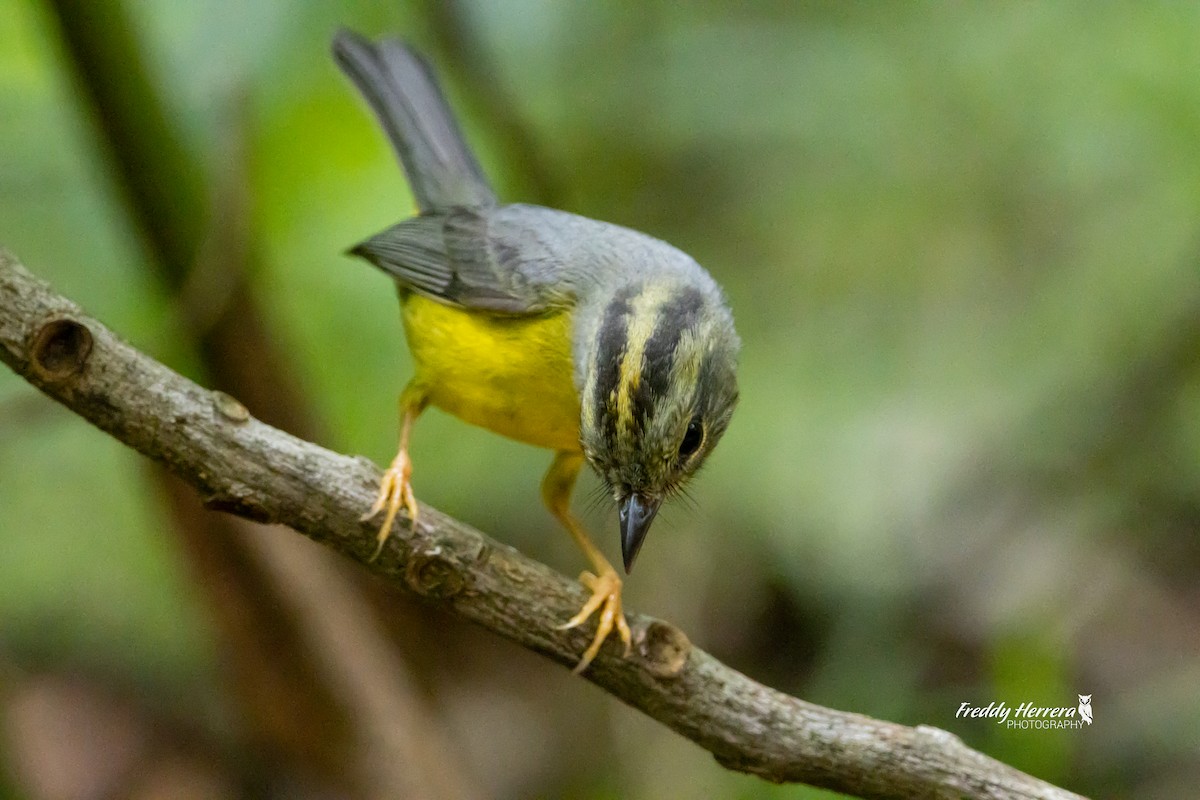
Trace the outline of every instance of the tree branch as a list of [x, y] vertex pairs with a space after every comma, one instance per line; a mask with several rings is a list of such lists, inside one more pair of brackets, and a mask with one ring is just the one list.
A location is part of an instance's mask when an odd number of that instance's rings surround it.
[[[425, 505], [415, 530], [398, 525], [378, 561], [367, 563], [375, 545], [374, 523], [359, 520], [374, 496], [378, 472], [368, 460], [333, 453], [255, 420], [234, 397], [204, 389], [129, 346], [0, 250], [0, 359], [33, 385], [124, 443], [168, 467], [199, 491], [206, 506], [258, 521], [284, 524], [348, 556], [389, 582], [564, 665], [573, 665], [591, 637], [587, 630], [558, 631], [553, 623], [571, 616], [585, 599], [581, 585]], [[594, 684], [709, 750], [724, 766], [776, 781], [796, 781], [868, 798], [1078, 798], [968, 748], [955, 736], [930, 726], [911, 728], [813, 705], [758, 684], [691, 645], [684, 634], [670, 624], [631, 614], [635, 646], [630, 658], [621, 658], [616, 645], [606, 646], [585, 675]]]

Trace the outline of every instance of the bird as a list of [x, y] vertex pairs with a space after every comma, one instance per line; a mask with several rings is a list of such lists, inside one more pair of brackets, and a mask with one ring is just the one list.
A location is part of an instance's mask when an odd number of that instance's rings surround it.
[[1078, 711], [1082, 720], [1087, 724], [1091, 725], [1093, 721], [1093, 716], [1091, 704], [1091, 700], [1092, 694], [1086, 695], [1078, 695], [1079, 700]]
[[349, 249], [394, 279], [415, 373], [400, 395], [400, 434], [397, 454], [383, 475], [376, 500], [363, 519], [384, 515], [372, 561], [381, 553], [401, 509], [414, 525], [419, 512], [411, 481], [410, 440], [415, 419], [431, 405], [464, 421], [555, 453], [541, 484], [542, 501], [583, 552], [591, 568], [578, 578], [590, 594], [577, 614], [557, 627], [575, 629], [596, 615], [597, 628], [573, 671], [583, 672], [614, 630], [629, 655], [632, 635], [622, 607], [622, 579], [571, 510], [571, 496], [582, 465], [590, 464], [617, 505], [623, 567], [628, 575], [663, 501], [681, 491], [724, 435], [739, 396], [736, 372], [740, 342], [726, 298], [710, 274], [681, 250], [641, 232], [564, 211], [529, 204], [500, 202], [466, 141], [427, 61], [409, 45], [395, 37], [373, 41], [345, 28], [333, 36], [334, 58], [374, 113], [400, 160], [418, 212]]

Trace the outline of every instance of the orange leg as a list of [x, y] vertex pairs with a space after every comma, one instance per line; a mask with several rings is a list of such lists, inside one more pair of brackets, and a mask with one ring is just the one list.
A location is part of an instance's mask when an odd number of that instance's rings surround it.
[[570, 511], [570, 500], [575, 481], [583, 462], [582, 454], [563, 450], [557, 454], [542, 484], [543, 500], [548, 509], [564, 526], [588, 559], [596, 573], [585, 571], [579, 577], [580, 582], [593, 593], [576, 615], [559, 627], [567, 630], [583, 624], [594, 614], [599, 612], [597, 629], [592, 641], [573, 671], [578, 675], [591, 663], [605, 640], [615, 628], [625, 647], [626, 656], [631, 648], [631, 633], [623, 612], [621, 600], [622, 582], [618, 574]]
[[361, 519], [367, 520], [386, 510], [386, 514], [378, 535], [377, 548], [369, 560], [374, 561], [380, 554], [389, 536], [396, 517], [401, 507], [405, 509], [414, 526], [418, 515], [418, 506], [410, 482], [412, 467], [408, 452], [408, 448], [412, 425], [427, 404], [428, 400], [425, 390], [411, 382], [400, 396], [401, 428], [398, 452], [381, 480], [379, 493], [372, 507]]

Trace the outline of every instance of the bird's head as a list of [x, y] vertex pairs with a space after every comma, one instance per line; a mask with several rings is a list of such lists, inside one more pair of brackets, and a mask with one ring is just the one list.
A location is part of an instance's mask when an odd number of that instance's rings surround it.
[[618, 503], [624, 569], [629, 571], [661, 503], [676, 493], [694, 476], [725, 431], [738, 397], [735, 363], [739, 343], [730, 314], [716, 287], [673, 282], [632, 285], [619, 290], [598, 310], [581, 401], [581, 438], [585, 455]]

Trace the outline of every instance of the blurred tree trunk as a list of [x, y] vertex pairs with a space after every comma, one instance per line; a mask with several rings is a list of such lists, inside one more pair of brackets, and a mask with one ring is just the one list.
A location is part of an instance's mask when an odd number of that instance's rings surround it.
[[[251, 545], [244, 521], [206, 511], [176, 480], [157, 468], [151, 474], [166, 499], [176, 537], [212, 613], [255, 751], [301, 772], [310, 772], [359, 796], [416, 796], [450, 798], [474, 796], [449, 750], [448, 739], [404, 674], [407, 670], [364, 604], [358, 632], [369, 648], [387, 650], [390, 676], [371, 675], [382, 663], [365, 663], [360, 651], [314, 637], [316, 607], [299, 605], [279, 581], [284, 563], [298, 569], [324, 594], [354, 595], [356, 582], [337, 567], [322, 569], [292, 536], [262, 536]], [[89, 106], [132, 221], [146, 247], [148, 264], [175, 301], [180, 323], [212, 385], [239, 398], [256, 416], [301, 437], [321, 439], [319, 429], [265, 320], [249, 279], [260, 263], [248, 223], [240, 148], [234, 146], [229, 171], [213, 185], [172, 127], [168, 107], [146, 69], [131, 19], [117, 0], [51, 0], [52, 7], [78, 85]], [[362, 680], [373, 685], [372, 706], [352, 689]], [[377, 708], [406, 710], [405, 718], [380, 720]]]

